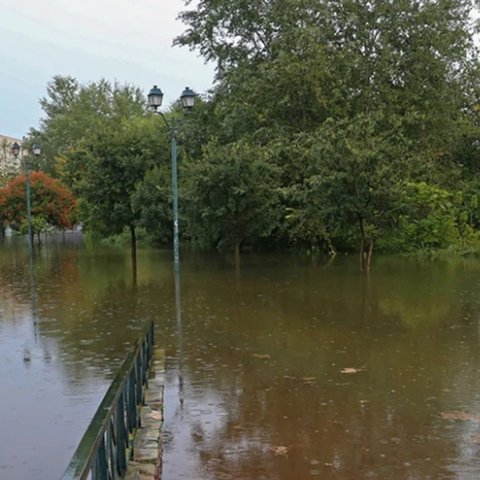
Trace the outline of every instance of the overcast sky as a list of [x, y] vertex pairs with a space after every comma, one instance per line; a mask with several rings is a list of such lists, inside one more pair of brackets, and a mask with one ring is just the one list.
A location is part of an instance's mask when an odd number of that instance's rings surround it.
[[185, 86], [189, 86], [198, 92], [203, 92], [212, 86], [213, 68], [186, 48], [171, 47], [173, 38], [184, 31], [184, 25], [175, 18], [184, 7], [183, 0], [0, 0], [0, 134], [21, 138], [32, 127], [38, 126], [41, 112], [38, 102], [39, 98], [45, 95], [47, 82], [56, 74], [71, 75], [83, 82], [104, 78], [138, 86], [146, 92], [156, 83], [165, 93], [164, 101], [167, 106], [179, 96]]

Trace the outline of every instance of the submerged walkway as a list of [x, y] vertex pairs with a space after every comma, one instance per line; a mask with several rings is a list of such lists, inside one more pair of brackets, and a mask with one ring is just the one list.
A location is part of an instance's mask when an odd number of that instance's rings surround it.
[[145, 405], [141, 407], [140, 413], [142, 426], [136, 431], [134, 442], [134, 453], [133, 458], [129, 462], [125, 480], [159, 480], [161, 477], [162, 451], [161, 430], [163, 422], [163, 399], [165, 378], [165, 355], [164, 350], [154, 347], [152, 364], [149, 373], [148, 387], [145, 391]]

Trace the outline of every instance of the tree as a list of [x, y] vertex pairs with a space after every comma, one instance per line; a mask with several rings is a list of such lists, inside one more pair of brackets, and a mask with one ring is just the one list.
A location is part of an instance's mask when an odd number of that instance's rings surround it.
[[[172, 222], [172, 195], [171, 168], [169, 160], [165, 161], [161, 155], [158, 162], [151, 170], [147, 171], [142, 182], [139, 182], [133, 195], [133, 209], [139, 213], [137, 226], [144, 228], [150, 240], [156, 244], [171, 244], [173, 239]], [[185, 224], [181, 216], [181, 224], [180, 235], [188, 237], [183, 227]], [[180, 212], [183, 213], [183, 201], [180, 199]], [[168, 147], [166, 144], [164, 152], [168, 152]]]
[[201, 244], [233, 249], [238, 263], [241, 245], [246, 242], [257, 243], [261, 238], [268, 237], [277, 226], [280, 217], [279, 202], [279, 172], [266, 149], [262, 149], [244, 139], [233, 144], [223, 146], [213, 141], [206, 146], [203, 157], [189, 163], [184, 170], [190, 172], [190, 183], [187, 187], [187, 192], [191, 222], [190, 229], [192, 236]]
[[159, 133], [159, 119], [152, 117], [145, 118], [136, 117], [119, 122], [115, 129], [105, 129], [89, 140], [83, 148], [70, 155], [68, 163], [65, 167], [65, 176], [70, 178], [75, 192], [79, 197], [79, 215], [85, 225], [85, 229], [107, 236], [120, 233], [127, 227], [131, 235], [132, 259], [135, 260], [136, 244], [136, 229], [140, 216], [140, 206], [134, 202], [134, 197], [147, 172], [158, 162], [159, 145], [163, 146], [163, 142]]
[[176, 39], [176, 44], [194, 48], [217, 66], [217, 83], [212, 95], [210, 108], [220, 144], [233, 144], [246, 134], [261, 148], [275, 146], [275, 161], [281, 172], [282, 202], [286, 212], [282, 229], [291, 243], [307, 242], [329, 248], [350, 248], [352, 232], [358, 231], [362, 269], [369, 269], [374, 238], [380, 238], [399, 217], [398, 196], [403, 181], [412, 180], [452, 188], [463, 176], [456, 154], [464, 146], [462, 163], [475, 163], [472, 139], [479, 134], [478, 114], [475, 109], [479, 96], [480, 74], [470, 18], [471, 2], [463, 0], [373, 0], [368, 2], [357, 0], [276, 0], [232, 1], [201, 0], [179, 17], [188, 25], [186, 31]]
[[128, 85], [111, 84], [105, 80], [82, 85], [73, 78], [57, 76], [47, 85], [47, 96], [40, 101], [45, 114], [40, 129], [31, 131], [29, 141], [42, 143], [44, 168], [61, 179], [72, 189], [79, 200], [79, 218], [84, 224], [85, 229], [106, 236], [116, 234], [126, 228], [130, 229], [132, 245], [132, 259], [135, 259], [136, 245], [135, 229], [138, 213], [132, 209], [132, 196], [137, 184], [142, 181], [145, 173], [151, 166], [151, 161], [158, 142], [153, 139], [151, 121], [146, 119], [145, 100], [139, 89]]
[[369, 115], [342, 122], [327, 122], [318, 132], [312, 147], [312, 154], [317, 160], [317, 173], [310, 176], [307, 185], [308, 194], [319, 201], [318, 213], [324, 217], [332, 237], [339, 236], [339, 232], [344, 232], [343, 236], [355, 227], [359, 241], [360, 265], [362, 270], [369, 271], [375, 239], [379, 236], [382, 228], [391, 224], [398, 209], [398, 185], [401, 179], [402, 163], [406, 162], [405, 155], [406, 145], [404, 140], [395, 130], [385, 131], [382, 125], [382, 118], [374, 115]]
[[[76, 205], [76, 201], [72, 193], [59, 181], [54, 179], [42, 172], [32, 172], [30, 176], [31, 194], [32, 234], [39, 235], [49, 227], [54, 227], [65, 229], [73, 226]], [[25, 231], [27, 223], [26, 194], [26, 178], [23, 174], [11, 180], [6, 187], [0, 190], [0, 223], [8, 223], [13, 229]]]
[[467, 212], [461, 210], [461, 195], [456, 199], [452, 193], [439, 187], [422, 182], [406, 182], [402, 189], [401, 195], [402, 207], [395, 235], [398, 243], [404, 245], [404, 249], [409, 249], [413, 244], [418, 248], [426, 249], [445, 248], [466, 237], [469, 229]]
[[32, 129], [28, 137], [27, 145], [39, 142], [42, 146], [42, 163], [39, 167], [56, 177], [62, 177], [64, 168], [70, 155], [78, 148], [80, 149], [101, 131], [115, 128], [124, 119], [145, 115], [145, 100], [141, 92], [138, 88], [127, 85], [113, 84], [103, 79], [98, 81], [82, 85], [73, 77], [55, 76], [47, 86], [47, 95], [39, 101], [45, 115], [38, 130]]
[[[455, 222], [458, 235], [449, 236], [452, 242], [469, 237], [470, 230], [480, 224], [477, 204], [480, 193], [479, 145], [480, 131], [480, 72], [470, 16], [471, 2], [464, 0], [222, 0], [200, 0], [180, 15], [187, 28], [174, 42], [197, 50], [217, 67], [216, 86], [199, 103], [177, 133], [182, 152], [180, 167], [180, 212], [182, 238], [239, 251], [244, 246], [275, 245], [333, 252], [359, 248], [362, 269], [369, 270], [374, 247], [410, 249], [424, 234], [400, 236], [398, 227], [417, 221], [414, 193], [405, 185], [425, 185], [424, 191], [462, 197], [462, 201], [447, 202]], [[69, 77], [54, 77], [41, 104], [46, 116], [38, 131], [32, 131], [30, 140], [44, 144], [44, 169], [65, 181], [78, 197], [85, 228], [107, 236], [129, 228], [134, 247], [136, 229], [142, 226], [157, 243], [171, 239], [171, 193], [168, 137], [159, 119], [146, 115], [144, 98], [138, 88], [99, 81], [84, 85]], [[403, 241], [391, 240], [395, 231]], [[175, 105], [168, 115], [176, 115]]]

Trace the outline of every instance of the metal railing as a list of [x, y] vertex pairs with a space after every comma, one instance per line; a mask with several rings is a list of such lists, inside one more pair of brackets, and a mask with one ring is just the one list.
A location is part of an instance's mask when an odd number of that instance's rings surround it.
[[144, 403], [144, 387], [147, 383], [147, 372], [151, 362], [154, 338], [153, 322], [148, 324], [135, 346], [134, 350], [128, 354], [104, 397], [91, 422], [80, 442], [61, 480], [115, 480], [123, 478], [126, 471], [129, 458], [133, 455], [133, 438], [135, 430], [140, 426], [139, 406]]

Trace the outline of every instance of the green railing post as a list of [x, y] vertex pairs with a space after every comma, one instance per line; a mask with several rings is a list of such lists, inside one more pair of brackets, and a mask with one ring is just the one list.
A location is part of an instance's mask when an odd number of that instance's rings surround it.
[[137, 427], [137, 414], [136, 409], [137, 401], [136, 397], [135, 376], [135, 370], [136, 369], [132, 368], [129, 378], [128, 383], [128, 407], [129, 429], [129, 433], [132, 434]]
[[116, 424], [117, 438], [118, 460], [118, 469], [121, 476], [126, 472], [127, 464], [126, 450], [128, 447], [128, 438], [126, 434], [125, 421], [126, 412], [125, 405], [125, 396], [123, 390], [118, 400], [116, 411]]
[[102, 435], [102, 439], [97, 453], [97, 458], [95, 472], [93, 476], [93, 480], [108, 480], [108, 465], [106, 456], [105, 445], [105, 440]]

